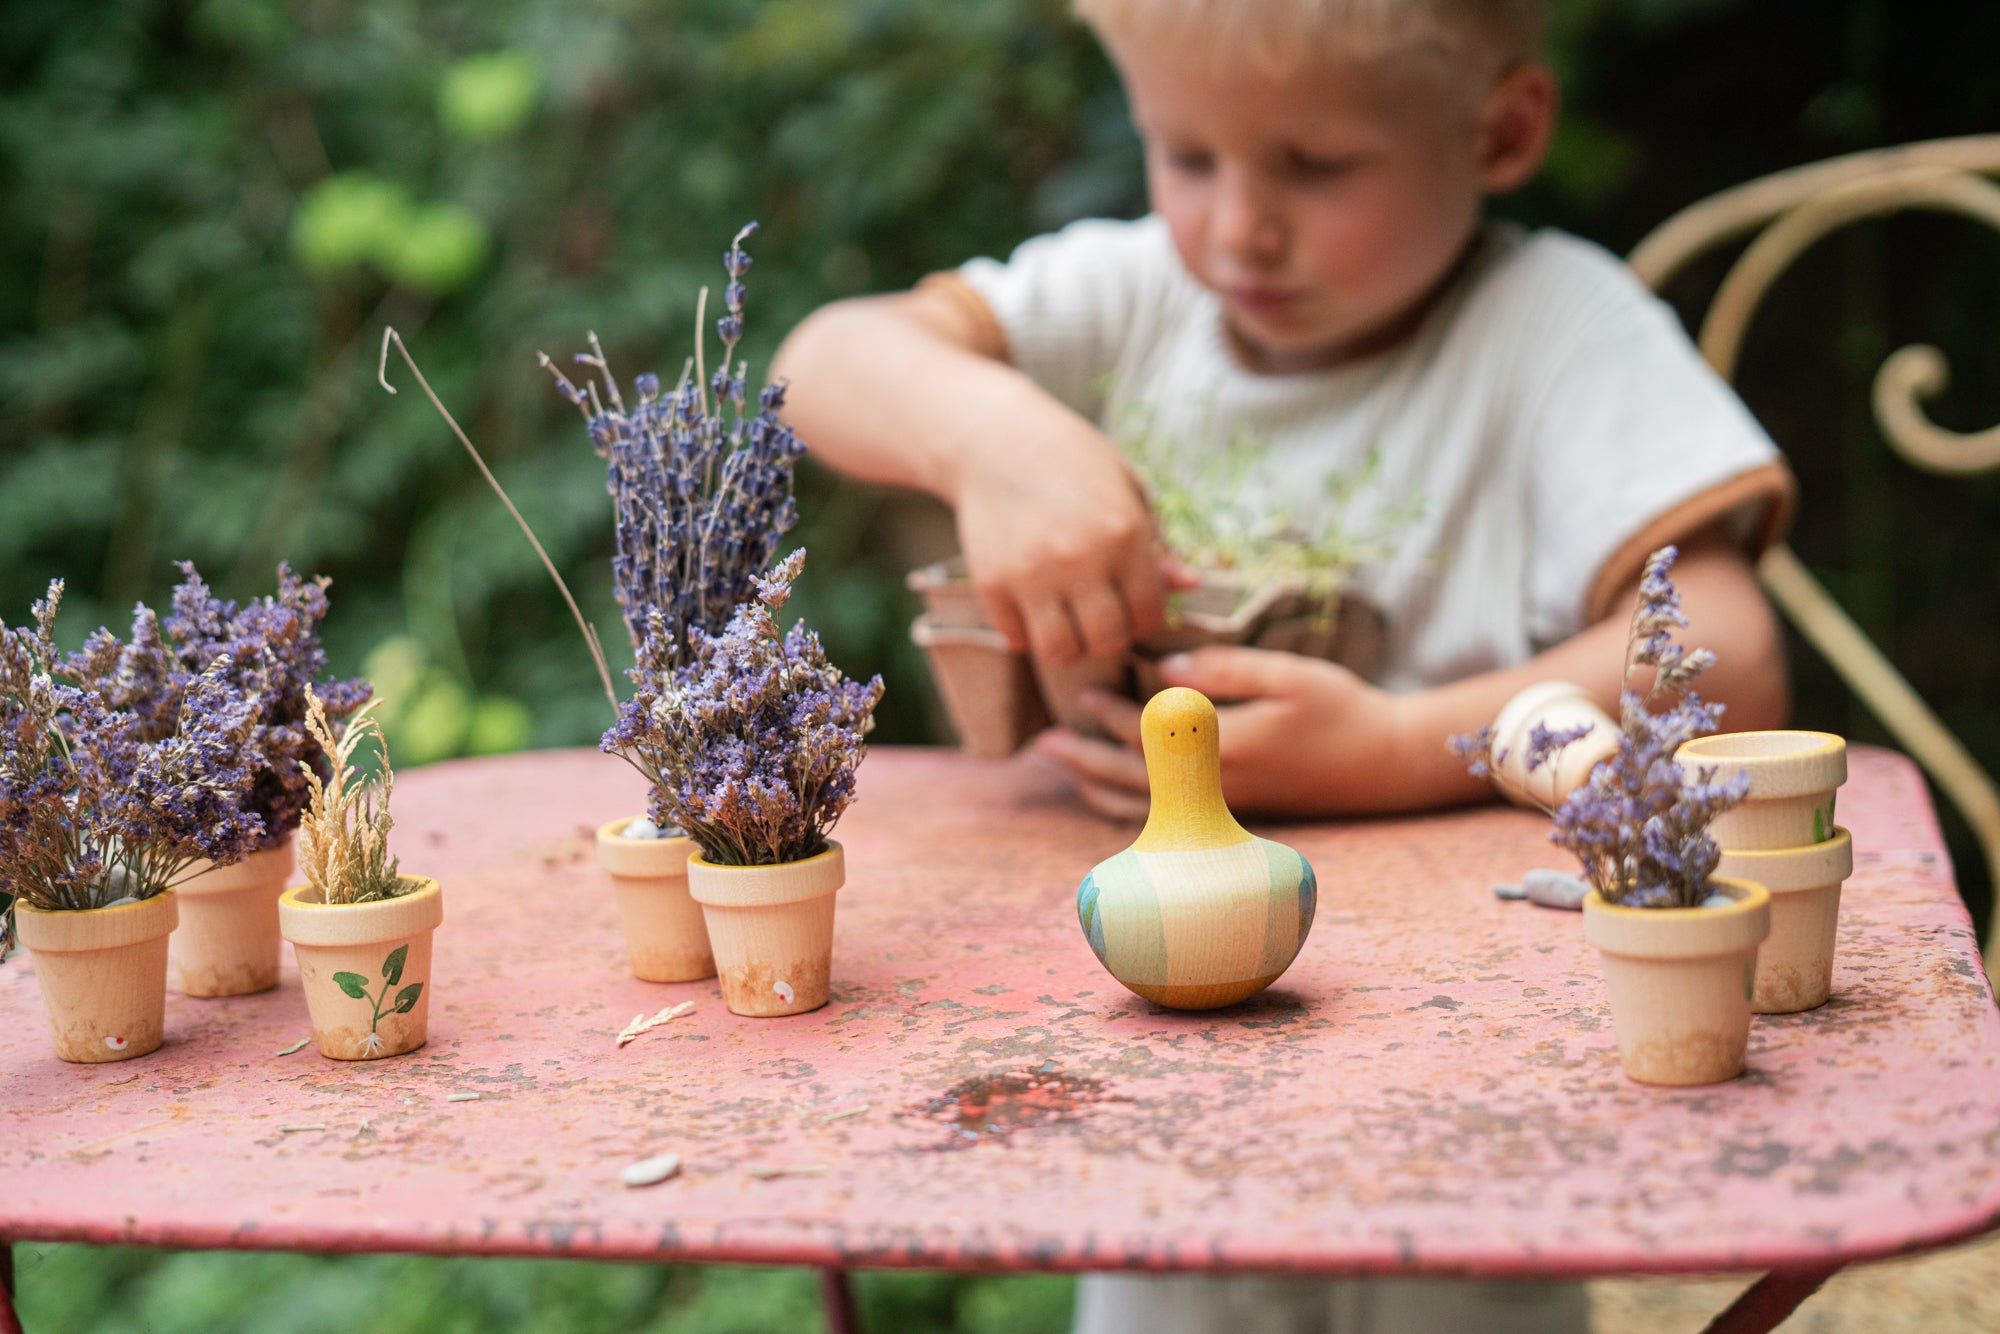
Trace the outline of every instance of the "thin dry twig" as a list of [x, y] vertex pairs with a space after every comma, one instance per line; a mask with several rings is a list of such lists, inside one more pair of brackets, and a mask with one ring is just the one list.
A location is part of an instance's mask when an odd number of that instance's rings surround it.
[[297, 1052], [309, 1044], [313, 1040], [309, 1036], [275, 1053], [279, 1057], [288, 1056]]
[[460, 1092], [449, 1095], [446, 1100], [449, 1103], [459, 1103], [480, 1100], [482, 1095], [476, 1092]]
[[286, 1125], [277, 1128], [280, 1133], [286, 1134], [327, 1130], [328, 1126], [324, 1123], [310, 1123], [312, 1124]]
[[617, 1045], [621, 1048], [646, 1032], [691, 1011], [695, 1007], [692, 1001], [687, 1001], [666, 1007], [652, 1015], [638, 1015], [618, 1034]]
[[754, 1179], [761, 1180], [770, 1180], [785, 1177], [810, 1176], [825, 1176], [830, 1170], [825, 1164], [801, 1164], [797, 1165], [773, 1165], [748, 1168], [746, 1174]]
[[393, 326], [385, 326], [377, 381], [390, 395], [399, 392], [386, 380], [390, 345], [393, 343], [429, 400], [473, 459], [484, 479], [503, 503], [525, 535], [558, 588], [585, 639], [614, 716], [619, 708], [617, 694], [599, 636], [587, 620], [547, 552], [465, 432], [441, 402]]

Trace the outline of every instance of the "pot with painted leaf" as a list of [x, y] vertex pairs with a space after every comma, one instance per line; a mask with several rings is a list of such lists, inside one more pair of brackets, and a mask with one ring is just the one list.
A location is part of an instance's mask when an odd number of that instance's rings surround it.
[[1748, 778], [1748, 795], [1737, 807], [1719, 814], [1710, 830], [1722, 848], [1731, 851], [1786, 850], [1821, 843], [1834, 838], [1837, 790], [1847, 778], [1846, 741], [1840, 736], [1825, 732], [1778, 730], [1726, 733], [1691, 739], [1680, 747], [1675, 757], [1685, 767], [1743, 772]]
[[1764, 850], [1722, 850], [1718, 874], [1763, 884], [1771, 898], [1771, 932], [1758, 955], [1752, 1007], [1759, 1014], [1794, 1013], [1822, 1006], [1831, 996], [1842, 887], [1854, 866], [1853, 840], [1847, 829], [1836, 827], [1830, 839], [1796, 848]]
[[1132, 846], [1095, 866], [1078, 886], [1077, 911], [1084, 935], [1097, 959], [1119, 983], [1143, 998], [1174, 1009], [1207, 1010], [1240, 1002], [1269, 987], [1293, 963], [1311, 929], [1318, 897], [1314, 869], [1294, 848], [1252, 835], [1235, 820], [1221, 794], [1217, 712], [1205, 695], [1181, 686], [1154, 694], [1142, 712], [1140, 731], [1152, 798], [1147, 822]]
[[[308, 724], [330, 758], [329, 776], [310, 775], [311, 799], [299, 829], [299, 860], [305, 883], [287, 890], [278, 903], [282, 935], [293, 944], [317, 1050], [331, 1060], [368, 1060], [403, 1055], [426, 1044], [433, 987], [433, 937], [443, 918], [442, 889], [434, 879], [404, 873], [388, 849], [393, 773], [380, 727], [372, 717], [373, 701], [359, 709], [339, 736], [315, 694], [308, 692]], [[380, 777], [364, 781], [352, 763], [360, 745], [372, 741], [381, 754]]]

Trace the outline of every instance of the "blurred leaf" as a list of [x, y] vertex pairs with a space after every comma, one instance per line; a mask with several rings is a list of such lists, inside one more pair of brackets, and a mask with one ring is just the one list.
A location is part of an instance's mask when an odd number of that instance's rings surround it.
[[528, 122], [541, 95], [545, 77], [540, 61], [529, 51], [503, 50], [465, 57], [446, 69], [438, 91], [438, 115], [445, 128], [460, 137], [479, 143], [513, 134]]
[[478, 272], [488, 253], [490, 238], [485, 224], [469, 210], [456, 205], [442, 204], [414, 208], [405, 214], [398, 229], [386, 239], [376, 256], [386, 276], [436, 296], [462, 288]]
[[397, 247], [399, 232], [406, 226], [411, 206], [401, 186], [363, 172], [344, 172], [321, 181], [308, 192], [298, 210], [291, 235], [294, 253], [310, 269], [326, 273], [354, 267], [390, 253]]
[[476, 755], [508, 753], [527, 747], [533, 735], [533, 716], [527, 705], [511, 697], [489, 695], [479, 699], [474, 707], [465, 739], [465, 753]]

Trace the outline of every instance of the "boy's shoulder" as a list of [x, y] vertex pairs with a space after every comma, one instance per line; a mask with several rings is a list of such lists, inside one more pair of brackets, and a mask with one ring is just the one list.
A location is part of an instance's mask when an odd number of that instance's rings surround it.
[[1636, 318], [1649, 323], [1673, 318], [1620, 257], [1597, 243], [1550, 227], [1529, 231], [1511, 223], [1495, 223], [1488, 226], [1455, 314], [1456, 323], [1477, 325], [1484, 332], [1533, 337], [1562, 344], [1599, 335], [1607, 325]]

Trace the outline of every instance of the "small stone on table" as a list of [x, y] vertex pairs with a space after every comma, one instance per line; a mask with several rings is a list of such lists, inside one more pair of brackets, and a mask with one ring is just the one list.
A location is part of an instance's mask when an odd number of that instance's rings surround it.
[[1521, 886], [1510, 884], [1497, 884], [1493, 886], [1493, 894], [1501, 900], [1510, 901], [1519, 901], [1526, 897], [1525, 891]]
[[1522, 889], [1527, 900], [1542, 906], [1565, 910], [1578, 911], [1591, 890], [1590, 884], [1580, 877], [1548, 868], [1535, 868], [1527, 872], [1522, 879]]
[[678, 1154], [663, 1154], [632, 1164], [621, 1170], [619, 1179], [628, 1187], [642, 1187], [660, 1183], [678, 1174], [681, 1162]]

